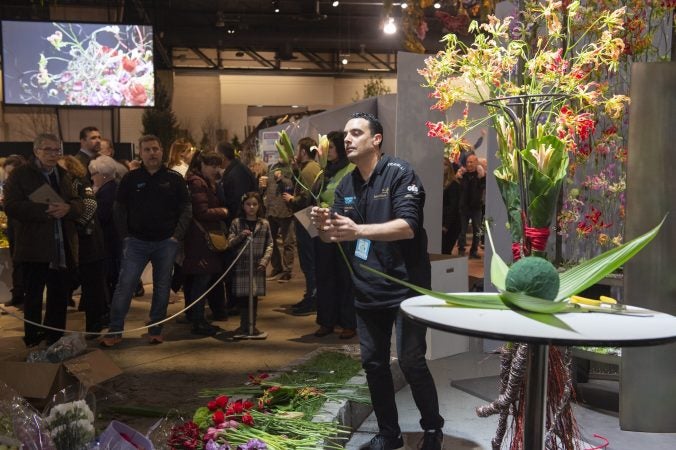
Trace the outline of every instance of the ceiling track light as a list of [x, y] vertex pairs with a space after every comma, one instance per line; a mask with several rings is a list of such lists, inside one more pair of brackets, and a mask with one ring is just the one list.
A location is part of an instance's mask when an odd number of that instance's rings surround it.
[[405, 2], [402, 2], [400, 5], [400, 6], [402, 9], [406, 9], [408, 6], [409, 5]]
[[383, 27], [383, 32], [386, 34], [392, 34], [396, 33], [397, 29], [396, 25], [393, 18], [389, 16], [388, 16]]
[[279, 1], [277, 0], [272, 0], [272, 6], [273, 10], [275, 13], [279, 13], [280, 12]]
[[338, 7], [340, 3], [338, 0], [334, 0], [332, 3], [333, 8], [334, 7]]

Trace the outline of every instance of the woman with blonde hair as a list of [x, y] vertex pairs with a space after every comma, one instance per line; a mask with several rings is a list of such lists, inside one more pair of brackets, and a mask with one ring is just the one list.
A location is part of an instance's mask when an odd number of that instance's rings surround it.
[[183, 138], [179, 138], [171, 144], [169, 152], [169, 157], [167, 165], [168, 168], [180, 173], [185, 178], [193, 156], [195, 152], [193, 145], [188, 139]]

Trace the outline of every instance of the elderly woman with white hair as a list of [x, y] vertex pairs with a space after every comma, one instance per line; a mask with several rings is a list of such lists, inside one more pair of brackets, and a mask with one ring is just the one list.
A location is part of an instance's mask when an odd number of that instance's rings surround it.
[[116, 172], [118, 164], [112, 157], [101, 155], [89, 163], [89, 169], [98, 206], [96, 211], [103, 231], [105, 258], [105, 269], [109, 292], [114, 292], [119, 273], [121, 253], [121, 244], [113, 216], [113, 204], [115, 199], [118, 183]]

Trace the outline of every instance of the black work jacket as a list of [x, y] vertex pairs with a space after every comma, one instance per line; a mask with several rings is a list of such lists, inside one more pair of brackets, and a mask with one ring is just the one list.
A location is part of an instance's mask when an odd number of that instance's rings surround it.
[[414, 238], [390, 242], [370, 241], [366, 260], [355, 254], [358, 241], [344, 244], [344, 248], [353, 268], [352, 275], [356, 293], [355, 307], [369, 309], [397, 307], [404, 300], [417, 294], [412, 290], [360, 268], [360, 264], [364, 264], [394, 277], [430, 289], [431, 281], [431, 271], [429, 257], [427, 250], [427, 237], [423, 225], [424, 189], [420, 180], [406, 161], [386, 155], [381, 157], [368, 181], [364, 181], [358, 169], [344, 177], [335, 191], [335, 201], [331, 210], [348, 217], [359, 224], [383, 223], [396, 219], [404, 219], [414, 232]]
[[178, 173], [163, 166], [152, 175], [143, 167], [129, 172], [120, 181], [114, 205], [115, 222], [119, 233], [122, 238], [129, 236], [148, 241], [160, 241], [173, 237], [179, 240], [183, 239], [192, 218], [192, 205], [185, 179]]

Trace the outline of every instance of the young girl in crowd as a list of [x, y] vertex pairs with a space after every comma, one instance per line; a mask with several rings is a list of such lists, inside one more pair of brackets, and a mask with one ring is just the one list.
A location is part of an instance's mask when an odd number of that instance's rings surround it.
[[253, 248], [253, 266], [254, 270], [253, 279], [253, 333], [250, 333], [249, 310], [250, 278], [250, 250], [246, 248], [234, 267], [233, 291], [240, 314], [240, 327], [234, 331], [234, 338], [254, 338], [263, 339], [268, 336], [256, 328], [256, 321], [258, 297], [266, 294], [266, 268], [271, 258], [273, 242], [268, 221], [263, 218], [261, 195], [257, 192], [248, 192], [242, 196], [241, 209], [241, 216], [231, 223], [229, 234], [230, 247], [238, 253], [249, 237]]

